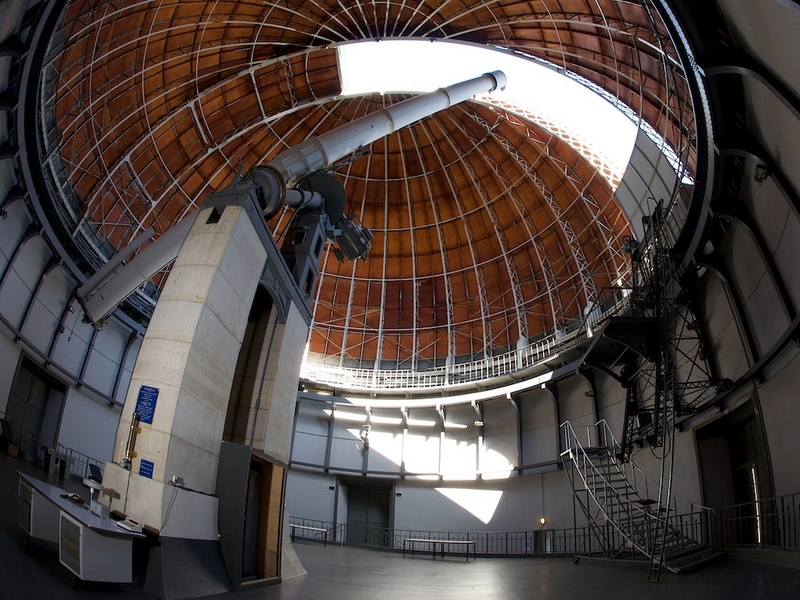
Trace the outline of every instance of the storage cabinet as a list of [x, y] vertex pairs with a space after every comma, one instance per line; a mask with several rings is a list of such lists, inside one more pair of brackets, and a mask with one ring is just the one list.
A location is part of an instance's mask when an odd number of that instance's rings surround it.
[[105, 535], [93, 530], [67, 514], [62, 512], [60, 516], [60, 549], [59, 556], [61, 564], [83, 581], [95, 581], [127, 583], [132, 581], [132, 541], [123, 537]]
[[39, 492], [24, 480], [20, 478], [18, 491], [17, 520], [30, 537], [54, 542], [58, 542], [60, 508]]
[[81, 580], [120, 583], [128, 583], [132, 581], [133, 540], [146, 537], [141, 533], [121, 529], [112, 519], [94, 514], [83, 504], [77, 504], [68, 499], [65, 490], [18, 472], [20, 478], [18, 492], [17, 521], [31, 537], [51, 541], [59, 545], [59, 562]]

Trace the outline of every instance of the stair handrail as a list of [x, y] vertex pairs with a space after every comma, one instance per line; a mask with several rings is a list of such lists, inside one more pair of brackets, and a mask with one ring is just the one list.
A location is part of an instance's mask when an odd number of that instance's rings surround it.
[[[687, 499], [673, 492], [672, 491], [671, 497], [691, 506], [696, 507], [702, 511], [707, 511], [714, 515], [715, 509]], [[648, 474], [631, 459], [627, 464], [630, 464], [634, 470], [649, 482], [658, 487], [658, 482], [653, 477]]]
[[[579, 439], [572, 424], [567, 419], [561, 425], [565, 432], [565, 439], [567, 447], [562, 454], [562, 461], [566, 454], [577, 465], [580, 458], [584, 466], [577, 469], [578, 474], [586, 489], [591, 495], [607, 522], [643, 554], [649, 555], [648, 543], [643, 543], [634, 537], [631, 532], [621, 526], [620, 517], [623, 506], [630, 522], [630, 515], [637, 514], [641, 516], [644, 522], [649, 523], [647, 529], [658, 523], [658, 516], [650, 511], [646, 507], [623, 496], [607, 477], [597, 467], [591, 459]], [[598, 500], [596, 492], [601, 487], [607, 490], [612, 490], [616, 503], [602, 503]], [[619, 445], [610, 429], [606, 430], [607, 424], [603, 419], [593, 427], [602, 426], [609, 435], [613, 445], [595, 446], [613, 451], [615, 447], [613, 443]], [[584, 471], [588, 466], [591, 470], [591, 480]], [[611, 451], [610, 456], [614, 457], [616, 453]], [[638, 492], [631, 486], [633, 490], [638, 496]], [[615, 460], [617, 467], [620, 463]], [[569, 443], [569, 436], [573, 443]]]
[[[621, 445], [614, 435], [606, 419], [601, 419], [593, 425], [581, 426], [589, 430], [596, 428], [603, 433], [597, 437], [604, 438], [612, 442], [609, 444], [599, 444], [598, 447], [606, 447], [615, 450], [621, 450]], [[692, 507], [696, 507], [702, 511], [707, 511], [714, 515], [714, 509], [706, 506], [694, 501], [689, 500], [673, 492], [670, 496]], [[626, 463], [619, 463], [623, 465], [630, 464], [633, 470], [642, 477], [652, 484], [658, 487], [658, 483], [653, 477], [648, 474], [637, 464], [632, 459]], [[573, 438], [581, 450], [585, 451], [582, 445], [573, 425], [568, 420], [560, 425], [564, 429], [566, 425], [572, 433]], [[690, 507], [690, 512], [693, 512]]]
[[[592, 425], [579, 426], [587, 431], [587, 445], [590, 447], [604, 447], [614, 451], [621, 450], [621, 445], [614, 435], [613, 432], [605, 419], [601, 419]], [[566, 420], [559, 426], [567, 432], [568, 431], [580, 450], [585, 452], [584, 446], [581, 444], [580, 439], [574, 427], [570, 421]], [[595, 432], [598, 443], [597, 445], [592, 445], [589, 436], [591, 432]], [[565, 442], [567, 442], [569, 436], [565, 434]], [[567, 447], [565, 452], [571, 448]]]
[[[590, 491], [597, 505], [610, 524], [633, 544], [646, 554], [648, 550], [640, 544], [616, 522], [614, 513], [625, 511], [628, 515], [639, 514], [652, 526], [658, 523], [661, 516], [649, 510], [645, 504], [633, 501], [621, 494], [604, 473], [598, 470], [582, 443], [574, 427], [567, 419], [561, 426], [565, 432], [566, 449], [562, 454], [562, 460], [567, 453], [576, 462], [582, 457], [585, 469], [587, 465], [591, 470], [591, 478], [579, 468], [578, 473], [586, 489]], [[640, 500], [647, 500], [641, 494], [636, 484], [636, 480], [631, 481], [626, 465], [631, 464], [633, 469], [657, 487], [657, 482], [632, 461], [625, 463], [620, 462], [617, 457], [621, 446], [604, 418], [591, 426], [583, 426], [589, 431], [596, 429], [598, 438], [603, 437], [606, 444], [592, 445], [589, 438], [590, 447], [599, 448], [607, 448], [614, 461], [614, 465], [624, 476], [627, 484]], [[670, 527], [680, 532], [682, 536], [687, 537], [683, 530], [686, 525], [681, 518], [687, 516], [692, 517], [691, 526], [703, 528], [702, 535], [708, 538], [710, 533], [709, 529], [714, 512], [711, 508], [692, 502], [672, 493], [670, 505], [676, 498], [689, 505], [689, 513], [679, 513], [676, 506], [671, 512], [662, 515], [668, 522], [674, 519], [676, 524]], [[613, 491], [616, 503], [610, 502], [605, 505], [597, 500], [596, 491], [602, 488]], [[700, 515], [700, 522], [694, 522], [694, 515]]]

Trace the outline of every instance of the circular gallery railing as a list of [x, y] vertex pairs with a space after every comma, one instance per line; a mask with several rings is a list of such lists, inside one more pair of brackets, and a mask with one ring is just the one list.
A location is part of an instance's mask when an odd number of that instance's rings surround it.
[[574, 358], [574, 350], [582, 348], [588, 339], [608, 318], [627, 310], [630, 288], [607, 289], [582, 320], [567, 328], [550, 334], [522, 348], [474, 361], [444, 365], [423, 370], [401, 369], [371, 369], [336, 366], [314, 361], [314, 357], [308, 357], [301, 366], [300, 379], [344, 389], [378, 391], [418, 390], [451, 387], [484, 382], [556, 362], [564, 362]]
[[[423, 369], [405, 369], [357, 368], [327, 364], [317, 361], [315, 356], [307, 356], [301, 367], [300, 379], [341, 389], [380, 392], [451, 388], [495, 380], [504, 376], [511, 376], [539, 367], [546, 368], [555, 363], [565, 363], [577, 358], [595, 332], [599, 331], [607, 320], [626, 311], [629, 307], [630, 287], [620, 286], [601, 290], [596, 301], [586, 312], [583, 318], [565, 329], [554, 332], [521, 348], [473, 361], [459, 362]], [[687, 208], [677, 194], [667, 205], [659, 202], [659, 233], [662, 244], [669, 248], [674, 247], [687, 220]], [[648, 231], [642, 240], [636, 242], [642, 262], [648, 263], [657, 250], [652, 233]]]

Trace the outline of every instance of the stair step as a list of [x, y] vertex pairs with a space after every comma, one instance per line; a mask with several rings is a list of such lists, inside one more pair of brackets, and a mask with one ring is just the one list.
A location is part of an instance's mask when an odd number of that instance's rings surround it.
[[609, 456], [610, 452], [609, 448], [605, 446], [593, 447], [592, 445], [587, 447], [583, 447], [583, 452], [588, 455], [593, 456], [600, 457], [598, 456], [604, 455]]
[[712, 547], [697, 544], [676, 555], [665, 556], [665, 566], [671, 571], [675, 573], [684, 573], [699, 568], [723, 557], [725, 554]]
[[638, 505], [644, 506], [652, 506], [653, 504], [657, 504], [657, 501], [649, 498], [641, 498], [635, 501]]

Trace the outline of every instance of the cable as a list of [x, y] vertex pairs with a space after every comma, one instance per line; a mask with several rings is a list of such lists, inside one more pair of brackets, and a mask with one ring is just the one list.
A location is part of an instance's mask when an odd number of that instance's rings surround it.
[[178, 488], [176, 485], [174, 488], [173, 494], [169, 502], [160, 530], [163, 531], [166, 526], [170, 516], [176, 498], [178, 493]]

